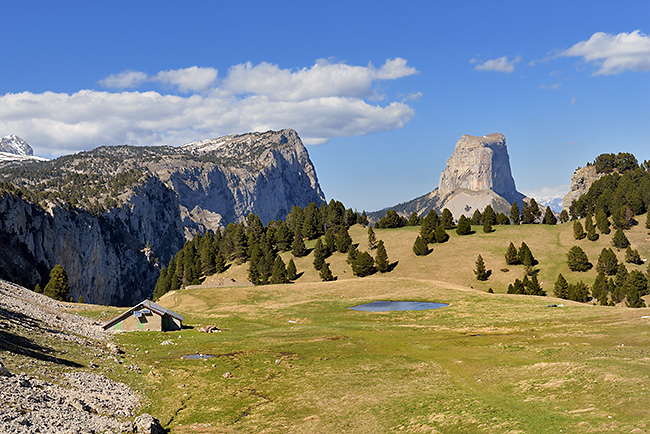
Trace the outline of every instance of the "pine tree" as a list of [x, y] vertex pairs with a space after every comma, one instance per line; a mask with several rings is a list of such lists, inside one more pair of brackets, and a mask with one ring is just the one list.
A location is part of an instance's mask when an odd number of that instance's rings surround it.
[[491, 233], [493, 230], [489, 220], [485, 219], [483, 225], [483, 232], [486, 233]]
[[330, 255], [337, 250], [336, 247], [336, 233], [334, 228], [330, 227], [327, 230], [323, 239], [328, 252], [330, 252]]
[[573, 246], [567, 254], [567, 264], [569, 268], [573, 271], [578, 271], [583, 272], [589, 270], [592, 266], [588, 259], [588, 258], [583, 249], [578, 246]]
[[603, 248], [600, 253], [596, 267], [597, 271], [602, 272], [606, 275], [612, 276], [616, 274], [618, 267], [618, 261], [616, 256], [613, 250], [607, 248]]
[[586, 234], [584, 231], [582, 224], [577, 220], [575, 220], [573, 226], [573, 231], [574, 237], [576, 240], [580, 240], [585, 238]]
[[585, 218], [585, 230], [587, 235], [587, 239], [591, 241], [597, 241], [599, 238], [599, 236], [595, 229], [595, 227], [592, 220], [591, 214], [587, 214]]
[[156, 300], [166, 293], [170, 291], [171, 287], [171, 280], [167, 268], [163, 267], [160, 272], [159, 277], [155, 286], [153, 296], [154, 300]]
[[389, 271], [390, 265], [386, 249], [383, 240], [378, 241], [376, 256], [374, 260], [376, 265], [377, 270], [382, 273]]
[[521, 219], [520, 211], [516, 201], [512, 204], [510, 212], [510, 219], [513, 225], [517, 225], [520, 223]]
[[359, 253], [359, 252], [355, 245], [351, 245], [348, 251], [348, 255], [346, 261], [348, 264], [352, 264], [356, 258]]
[[35, 293], [43, 293], [44, 290], [43, 289], [40, 284], [37, 283], [34, 290]]
[[613, 238], [612, 239], [612, 244], [619, 249], [623, 249], [627, 248], [630, 244], [628, 239], [621, 228], [619, 227], [614, 234]]
[[341, 226], [338, 234], [336, 240], [336, 244], [337, 250], [341, 253], [346, 253], [349, 249], [352, 244], [352, 240], [349, 234], [348, 230], [345, 226]]
[[638, 265], [642, 265], [643, 261], [640, 256], [639, 251], [635, 249], [633, 250], [629, 245], [626, 250], [625, 261], [625, 262], [634, 264]]
[[519, 255], [517, 250], [513, 243], [511, 242], [508, 247], [505, 253], [505, 258], [507, 266], [508, 265], [516, 265], [520, 263], [519, 259]]
[[483, 222], [488, 221], [490, 225], [494, 225], [497, 224], [497, 216], [494, 210], [491, 205], [487, 205], [483, 211]]
[[80, 294], [78, 299], [78, 303], [81, 304], [85, 303], [84, 302], [83, 296]]
[[353, 274], [359, 277], [364, 277], [374, 273], [375, 271], [374, 260], [370, 254], [366, 252], [359, 252], [355, 257], [351, 265], [352, 266]]
[[420, 235], [427, 244], [436, 242], [435, 235], [436, 228], [440, 225], [440, 220], [434, 210], [431, 210], [425, 217], [422, 222], [420, 230]]
[[283, 220], [277, 224], [277, 227], [275, 233], [275, 239], [276, 245], [279, 250], [283, 252], [288, 251], [292, 248], [292, 243], [293, 239], [292, 234], [287, 225]]
[[449, 236], [445, 229], [443, 224], [442, 223], [437, 226], [437, 227], [435, 231], [435, 239], [436, 243], [443, 243], [449, 240]]
[[368, 226], [369, 224], [368, 218], [365, 209], [357, 219], [357, 224], [359, 224], [364, 227]]
[[568, 299], [579, 302], [587, 302], [589, 297], [589, 287], [581, 281], [577, 283], [569, 285], [568, 295]]
[[601, 233], [605, 234], [609, 234], [611, 231], [610, 227], [610, 223], [607, 216], [605, 212], [602, 208], [599, 208], [596, 213], [596, 225]]
[[377, 246], [377, 241], [375, 233], [372, 227], [368, 227], [368, 246], [369, 250], [374, 250]]
[[499, 212], [496, 218], [496, 223], [499, 225], [510, 225], [510, 220], [503, 212]]
[[547, 205], [543, 219], [543, 224], [552, 225], [556, 225], [557, 223], [557, 219], [554, 214], [549, 205], [548, 207]]
[[443, 224], [445, 229], [450, 229], [454, 228], [453, 216], [450, 210], [446, 208], [444, 208], [442, 212], [441, 218], [442, 224]]
[[222, 273], [226, 268], [226, 262], [224, 257], [219, 250], [217, 252], [214, 258], [214, 263], [215, 273]]
[[294, 281], [298, 278], [297, 273], [297, 271], [295, 263], [293, 259], [290, 259], [289, 263], [287, 265], [287, 279], [290, 281]]
[[322, 281], [332, 281], [336, 280], [332, 273], [328, 263], [324, 263], [324, 264], [320, 270], [319, 275]]
[[608, 305], [608, 297], [611, 290], [609, 286], [609, 281], [603, 272], [599, 272], [595, 280], [594, 284], [592, 288], [592, 296], [599, 301], [599, 305]]
[[561, 223], [565, 223], [569, 221], [569, 215], [566, 209], [565, 210], [564, 208], [560, 214], [559, 220]]
[[509, 285], [508, 288], [507, 293], [510, 294], [524, 294], [525, 292], [525, 288], [524, 284], [521, 280], [517, 279], [516, 278], [514, 283]]
[[566, 280], [561, 273], [559, 274], [557, 279], [554, 285], [554, 293], [555, 297], [564, 299], [568, 299], [569, 291], [569, 286]]
[[294, 239], [292, 245], [292, 254], [296, 257], [302, 257], [307, 255], [308, 253], [303, 239], [301, 233], [297, 232], [294, 236]]
[[413, 246], [413, 252], [418, 256], [426, 256], [430, 251], [426, 242], [425, 243], [421, 236], [417, 236], [417, 237]]
[[317, 205], [313, 202], [306, 207], [304, 211], [304, 215], [302, 231], [302, 236], [309, 240], [313, 240], [321, 235], [322, 228], [322, 224], [320, 220], [320, 211]]
[[474, 225], [481, 225], [483, 222], [483, 217], [480, 211], [481, 210], [476, 209], [473, 214], [473, 215], [471, 219], [471, 224]]
[[416, 226], [420, 225], [420, 219], [416, 211], [414, 211], [410, 214], [409, 218], [407, 222], [407, 226]]
[[626, 287], [627, 283], [628, 270], [623, 263], [619, 263], [616, 275], [615, 275], [613, 283], [612, 300], [613, 302], [618, 303], [624, 300], [627, 291]]
[[533, 274], [527, 284], [525, 285], [526, 289], [526, 294], [529, 295], [542, 296], [546, 296], [546, 292], [542, 289], [538, 281], [537, 275]]
[[641, 297], [648, 294], [648, 281], [645, 275], [641, 272], [637, 270], [633, 270], [628, 275], [626, 281], [626, 303], [628, 307], [636, 308], [645, 307], [645, 304]]
[[50, 279], [44, 290], [45, 295], [53, 299], [61, 301], [67, 301], [69, 290], [69, 282], [67, 274], [61, 265], [56, 264], [50, 272]]
[[467, 235], [471, 234], [472, 231], [469, 219], [468, 219], [463, 215], [461, 215], [459, 219], [456, 231], [458, 235]]
[[489, 274], [488, 270], [487, 270], [483, 259], [481, 255], [478, 255], [476, 262], [476, 267], [474, 271], [477, 280], [482, 281], [484, 281], [488, 279]]
[[280, 255], [277, 255], [275, 259], [271, 276], [270, 282], [274, 284], [284, 284], [289, 282], [289, 281], [285, 264]]
[[531, 267], [535, 265], [536, 261], [531, 251], [524, 241], [522, 243], [518, 251], [519, 263], [520, 263], [527, 267]]
[[313, 261], [313, 265], [316, 270], [320, 270], [325, 262], [326, 257], [326, 253], [324, 245], [320, 237], [316, 242], [313, 252], [314, 257]]

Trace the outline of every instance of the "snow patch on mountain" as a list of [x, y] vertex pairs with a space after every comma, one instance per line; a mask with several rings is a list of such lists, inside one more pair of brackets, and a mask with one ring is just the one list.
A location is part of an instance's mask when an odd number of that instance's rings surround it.
[[29, 160], [48, 161], [47, 158], [35, 156], [33, 154], [33, 150], [29, 144], [21, 138], [15, 135], [10, 135], [0, 139], [0, 162], [13, 161], [24, 161]]

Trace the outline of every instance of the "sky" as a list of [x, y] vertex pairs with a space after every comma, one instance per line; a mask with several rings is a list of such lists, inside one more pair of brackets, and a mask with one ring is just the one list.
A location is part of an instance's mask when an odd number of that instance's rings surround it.
[[375, 211], [431, 192], [462, 134], [479, 136], [499, 132], [506, 136], [512, 171], [518, 190], [539, 199], [566, 194], [573, 171], [604, 152], [633, 152], [641, 162], [650, 158], [650, 1], [402, 1], [193, 1], [28, 1], [3, 3], [0, 30], [0, 137], [15, 134], [26, 140], [38, 155], [51, 158], [104, 145], [181, 145], [191, 141], [253, 131], [294, 128], [306, 144], [327, 200], [338, 199], [351, 209]]

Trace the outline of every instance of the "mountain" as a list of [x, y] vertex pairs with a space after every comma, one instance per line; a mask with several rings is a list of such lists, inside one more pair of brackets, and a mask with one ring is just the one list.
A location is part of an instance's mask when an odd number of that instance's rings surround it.
[[573, 201], [578, 200], [583, 195], [588, 192], [593, 183], [605, 175], [604, 173], [598, 173], [594, 165], [588, 165], [584, 167], [576, 169], [571, 178], [570, 190], [562, 199], [562, 209], [569, 210]]
[[549, 196], [547, 197], [535, 198], [540, 207], [544, 210], [547, 206], [551, 208], [552, 211], [559, 213], [562, 211], [562, 197], [556, 196], [553, 197]]
[[325, 199], [306, 149], [295, 131], [284, 130], [228, 136], [216, 139], [190, 143], [180, 147], [110, 146], [66, 156], [50, 161], [12, 162], [0, 167], [0, 241], [4, 247], [0, 253], [0, 277], [30, 287], [47, 282], [49, 270], [58, 262], [69, 274], [72, 297], [100, 304], [127, 305], [151, 296], [160, 265], [165, 265], [193, 234], [219, 228], [253, 213], [259, 215], [264, 222], [285, 218], [293, 205], [306, 206], [311, 202], [324, 203]]
[[0, 139], [0, 162], [15, 161], [37, 160], [42, 161], [47, 161], [46, 158], [35, 156], [33, 154], [33, 150], [27, 142], [15, 135], [10, 135]]
[[407, 202], [369, 214], [370, 218], [377, 219], [384, 215], [386, 210], [393, 209], [401, 215], [407, 216], [414, 211], [421, 216], [433, 209], [439, 212], [447, 207], [457, 219], [462, 214], [470, 217], [476, 209], [482, 210], [489, 204], [498, 212], [509, 213], [512, 202], [516, 201], [521, 205], [526, 196], [517, 191], [511, 171], [505, 136], [499, 132], [485, 136], [479, 137], [464, 134], [456, 145], [453, 153], [447, 161], [447, 165], [440, 176], [439, 187], [427, 194]]

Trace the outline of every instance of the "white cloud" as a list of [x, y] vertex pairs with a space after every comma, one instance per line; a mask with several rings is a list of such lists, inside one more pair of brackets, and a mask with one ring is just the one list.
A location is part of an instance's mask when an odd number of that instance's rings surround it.
[[645, 72], [650, 71], [650, 37], [637, 30], [630, 33], [621, 33], [614, 35], [601, 32], [594, 33], [588, 40], [579, 42], [568, 49], [561, 52], [558, 56], [571, 57], [583, 57], [586, 62], [594, 63], [598, 68], [594, 75], [613, 75], [628, 71]]
[[102, 87], [109, 88], [124, 89], [138, 86], [139, 85], [148, 79], [147, 75], [145, 73], [137, 71], [127, 71], [117, 74], [112, 74], [104, 79], [99, 81], [99, 83]]
[[526, 196], [532, 197], [537, 200], [548, 201], [554, 199], [563, 197], [570, 189], [570, 185], [567, 184], [550, 187], [544, 187], [540, 189], [523, 192]]
[[[265, 63], [257, 65], [245, 64], [232, 67], [223, 82], [217, 82], [217, 69], [196, 67], [164, 72], [147, 77], [147, 82], [162, 81], [188, 91], [200, 92], [187, 95], [169, 95], [153, 91], [144, 92], [132, 91], [117, 92], [82, 90], [71, 94], [50, 92], [38, 93], [28, 92], [0, 95], [0, 132], [13, 133], [25, 138], [39, 155], [52, 156], [89, 149], [105, 144], [178, 145], [191, 141], [235, 133], [273, 129], [295, 128], [307, 144], [322, 144], [332, 137], [364, 135], [371, 132], [402, 128], [414, 115], [414, 110], [404, 101], [388, 101], [382, 105], [372, 102], [374, 81], [394, 79], [417, 73], [401, 59], [388, 60], [379, 70], [371, 65], [363, 67], [320, 61], [311, 67], [294, 71], [281, 69], [276, 65]], [[133, 86], [143, 76], [131, 72], [115, 75], [106, 85]]]
[[498, 58], [489, 60], [482, 62], [475, 58], [470, 60], [471, 64], [477, 63], [475, 70], [486, 71], [491, 71], [511, 73], [514, 71], [515, 65], [521, 61], [521, 57], [519, 56], [512, 60], [508, 60], [507, 56], [503, 56]]
[[217, 69], [193, 66], [188, 68], [164, 71], [159, 72], [152, 80], [153, 80], [178, 86], [180, 91], [187, 93], [194, 91], [199, 92], [205, 91], [215, 84], [218, 73]]
[[555, 84], [544, 85], [540, 85], [540, 89], [551, 90], [557, 90], [561, 85], [561, 83], [553, 83]]

